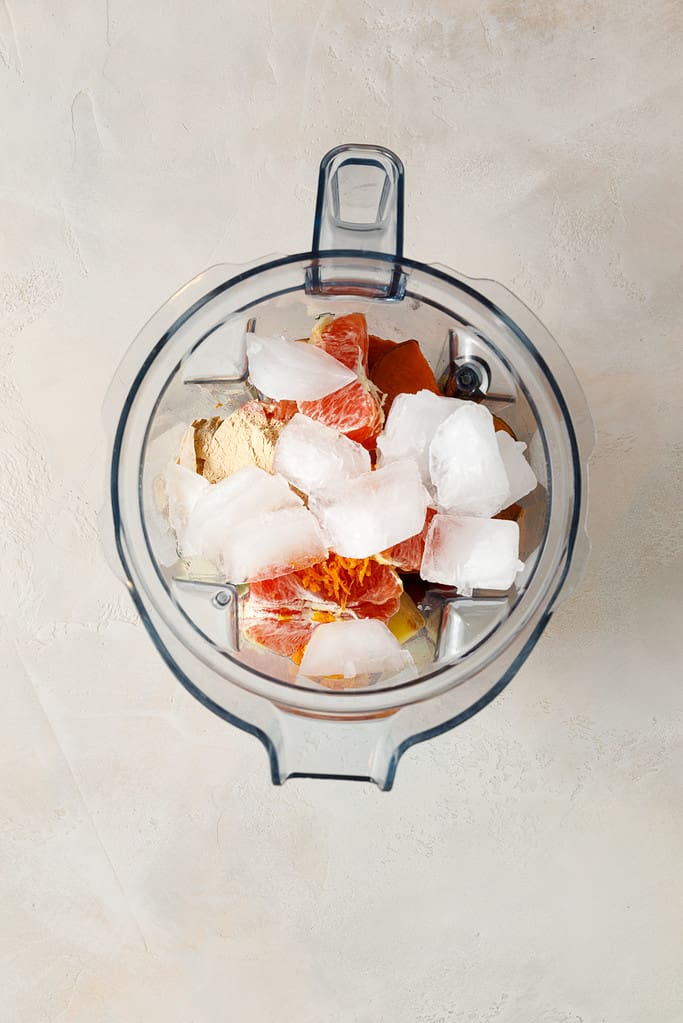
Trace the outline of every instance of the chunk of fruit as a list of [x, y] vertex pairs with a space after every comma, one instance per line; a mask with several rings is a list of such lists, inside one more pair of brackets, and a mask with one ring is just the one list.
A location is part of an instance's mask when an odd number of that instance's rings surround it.
[[422, 353], [417, 340], [408, 340], [397, 345], [386, 352], [376, 363], [370, 374], [371, 379], [378, 389], [386, 395], [385, 412], [388, 412], [395, 397], [401, 393], [416, 393], [421, 390], [429, 390], [436, 394], [440, 394], [437, 382], [431, 367]]
[[339, 390], [318, 400], [298, 402], [298, 408], [301, 413], [334, 429], [368, 448], [373, 448], [383, 425], [384, 419], [380, 398], [375, 387], [370, 383], [358, 379]]
[[368, 360], [368, 372], [371, 374], [380, 358], [392, 349], [396, 347], [398, 343], [392, 340], [384, 339], [375, 335], [369, 335]]
[[353, 313], [336, 317], [326, 316], [317, 321], [311, 333], [311, 342], [322, 349], [348, 367], [354, 370], [361, 368], [366, 373], [368, 365], [368, 348], [369, 342], [365, 315], [358, 313]]

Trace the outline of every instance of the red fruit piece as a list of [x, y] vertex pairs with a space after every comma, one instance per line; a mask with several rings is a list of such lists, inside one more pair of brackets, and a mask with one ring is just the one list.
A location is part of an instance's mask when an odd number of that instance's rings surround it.
[[282, 577], [252, 583], [242, 611], [242, 633], [250, 640], [299, 663], [314, 627], [317, 623], [352, 618], [373, 618], [386, 622], [398, 611], [403, 588], [400, 578], [392, 567], [370, 558], [358, 559], [343, 558], [333, 553], [325, 561]]
[[387, 564], [381, 564], [372, 558], [360, 559], [344, 558], [332, 552], [325, 561], [278, 578], [252, 583], [244, 612], [250, 616], [274, 612], [290, 616], [309, 610], [328, 612], [337, 617], [342, 617], [347, 613], [360, 617], [370, 617], [385, 620], [391, 617], [398, 608], [402, 591], [402, 584], [396, 572]]
[[314, 327], [311, 336], [311, 342], [322, 349], [348, 367], [356, 371], [360, 368], [367, 373], [368, 361], [368, 337], [366, 317], [358, 312], [334, 318], [323, 317]]
[[401, 393], [416, 393], [421, 390], [426, 389], [436, 394], [440, 393], [433, 371], [422, 353], [417, 340], [407, 340], [390, 349], [376, 362], [370, 375], [372, 381], [380, 391], [386, 395], [385, 412], [388, 412], [395, 397]]
[[368, 373], [371, 374], [376, 364], [384, 354], [397, 346], [397, 342], [379, 337], [375, 335], [369, 335], [368, 358]]
[[333, 428], [339, 432], [371, 449], [375, 447], [377, 437], [381, 431], [384, 419], [380, 398], [376, 389], [370, 382], [359, 379], [318, 400], [298, 403], [299, 411], [313, 419]]
[[281, 400], [262, 404], [264, 411], [268, 420], [274, 420], [286, 423], [297, 413], [297, 402], [289, 400]]
[[243, 633], [247, 639], [268, 649], [282, 656], [291, 657], [296, 663], [300, 663], [311, 634], [317, 623], [299, 614], [290, 619], [274, 614], [255, 619], [248, 620], [243, 623]]

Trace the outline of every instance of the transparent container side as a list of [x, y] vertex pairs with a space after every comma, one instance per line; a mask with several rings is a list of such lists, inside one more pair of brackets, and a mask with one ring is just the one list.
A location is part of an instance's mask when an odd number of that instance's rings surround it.
[[[369, 779], [388, 790], [404, 750], [465, 720], [497, 695], [524, 662], [561, 597], [575, 584], [586, 556], [587, 462], [594, 438], [588, 409], [572, 370], [548, 332], [521, 302], [496, 283], [473, 281], [441, 266], [428, 267], [403, 258], [404, 169], [396, 155], [379, 146], [347, 145], [328, 152], [321, 164], [311, 253], [267, 259], [245, 267], [214, 266], [181, 289], [146, 325], [122, 363], [105, 402], [105, 424], [111, 433], [111, 505], [105, 517], [110, 549], [157, 649], [180, 681], [209, 709], [257, 737], [267, 749], [273, 782], [301, 775]], [[526, 566], [509, 593], [476, 592], [469, 598], [439, 586], [423, 591], [424, 629], [408, 643], [416, 669], [362, 680], [351, 687], [319, 685], [301, 677], [293, 662], [245, 640], [241, 627], [245, 589], [222, 577], [215, 565], [180, 557], [168, 519], [168, 466], [196, 467], [199, 456], [188, 425], [199, 422], [207, 433], [256, 395], [247, 377], [245, 334], [298, 339], [308, 337], [315, 316], [365, 312], [372, 333], [398, 341], [416, 338], [446, 395], [467, 387], [525, 443], [539, 486], [521, 502], [520, 552]]]

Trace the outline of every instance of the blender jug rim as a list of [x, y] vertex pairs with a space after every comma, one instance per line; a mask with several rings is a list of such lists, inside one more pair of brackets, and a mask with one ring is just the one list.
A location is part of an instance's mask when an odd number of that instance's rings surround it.
[[[565, 581], [570, 565], [581, 516], [581, 462], [578, 443], [573, 429], [572, 420], [561, 390], [544, 358], [527, 335], [508, 314], [475, 288], [443, 270], [404, 257], [400, 260], [383, 253], [360, 253], [356, 250], [334, 250], [329, 252], [301, 253], [275, 259], [249, 268], [231, 277], [204, 294], [177, 317], [149, 353], [129, 391], [120, 416], [112, 456], [111, 495], [119, 557], [128, 570], [128, 563], [120, 543], [119, 533], [126, 530], [119, 512], [118, 487], [117, 481], [122, 439], [129, 409], [152, 361], [174, 334], [193, 314], [218, 295], [246, 279], [292, 263], [305, 263], [314, 259], [349, 258], [369, 262], [379, 260], [426, 273], [469, 294], [502, 320], [533, 355], [560, 404], [570, 440], [574, 473], [577, 489], [567, 541], [568, 550], [561, 575], [550, 595], [545, 591], [538, 597], [551, 608]], [[316, 690], [316, 695], [326, 701], [338, 696], [343, 703], [366, 704], [368, 697], [390, 692], [395, 695], [403, 688], [416, 692], [414, 688], [443, 673], [446, 666], [442, 666], [415, 679], [392, 686], [363, 691], [338, 691]], [[275, 682], [280, 689], [301, 691], [301, 685], [274, 678], [250, 666], [246, 669], [250, 676], [257, 675], [270, 685]], [[507, 620], [515, 616], [514, 612], [524, 603], [525, 589], [511, 609]], [[500, 656], [500, 647], [491, 653], [492, 658]], [[493, 636], [489, 634], [479, 645], [487, 643]], [[148, 549], [153, 563], [154, 559], [146, 536]], [[428, 693], [421, 697], [416, 694], [415, 699], [429, 698]]]

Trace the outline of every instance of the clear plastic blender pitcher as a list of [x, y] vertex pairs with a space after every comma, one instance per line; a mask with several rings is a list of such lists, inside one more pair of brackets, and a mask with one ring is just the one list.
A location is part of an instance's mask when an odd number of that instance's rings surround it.
[[[399, 158], [381, 147], [350, 145], [331, 150], [321, 162], [312, 251], [268, 259], [256, 265], [211, 267], [182, 288], [150, 320], [131, 347], [109, 391], [105, 413], [111, 433], [110, 522], [116, 565], [161, 656], [182, 684], [208, 709], [260, 739], [268, 753], [274, 783], [301, 776], [372, 780], [383, 789], [391, 789], [400, 756], [412, 745], [438, 735], [469, 718], [499, 694], [527, 658], [560, 600], [572, 590], [586, 557], [587, 463], [594, 435], [586, 402], [568, 363], [548, 332], [523, 304], [498, 283], [468, 279], [439, 264], [423, 264], [403, 257], [404, 172]], [[477, 591], [469, 598], [440, 587], [426, 592], [422, 606], [428, 628], [408, 644], [417, 669], [354, 688], [333, 690], [296, 678], [291, 662], [240, 641], [240, 591], [226, 579], [181, 562], [159, 511], [155, 488], [159, 473], [176, 458], [181, 435], [193, 419], [212, 416], [219, 401], [224, 415], [253, 397], [245, 363], [232, 357], [234, 338], [254, 329], [261, 336], [307, 337], [316, 315], [365, 312], [371, 333], [398, 340], [416, 338], [447, 394], [474, 395], [510, 425], [523, 442], [540, 485], [523, 502], [519, 551], [526, 567], [506, 594]]]

